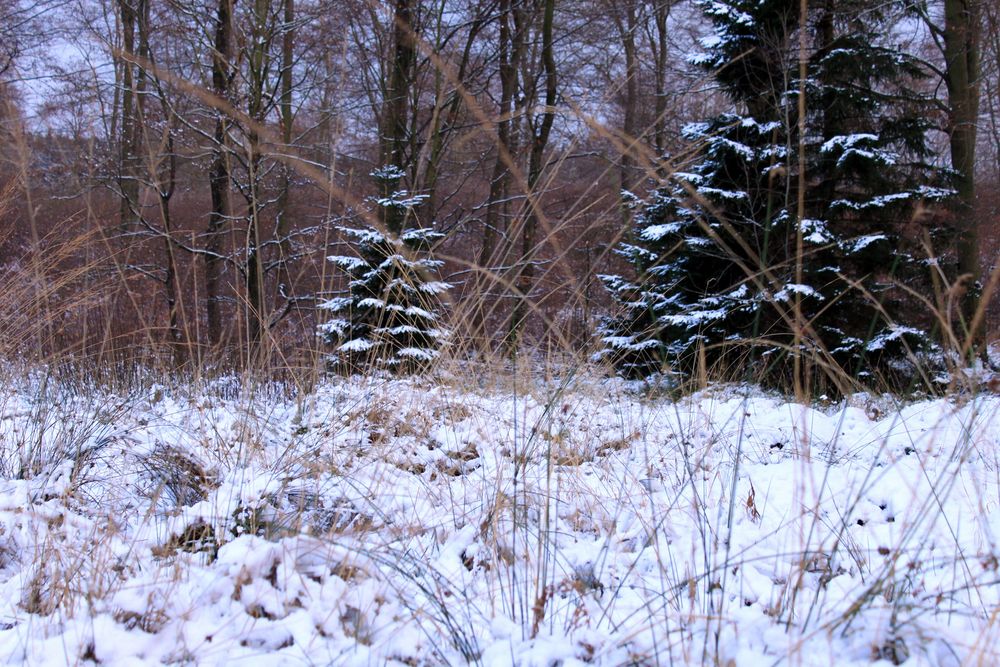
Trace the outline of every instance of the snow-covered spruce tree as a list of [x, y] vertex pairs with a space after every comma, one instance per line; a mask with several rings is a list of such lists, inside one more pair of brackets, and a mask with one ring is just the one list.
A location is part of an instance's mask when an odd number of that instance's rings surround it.
[[698, 157], [686, 172], [674, 174], [672, 182], [659, 189], [635, 216], [634, 242], [622, 244], [617, 250], [637, 269], [635, 282], [616, 276], [601, 276], [623, 314], [604, 322], [600, 332], [606, 345], [602, 354], [628, 376], [639, 377], [661, 370], [684, 374], [692, 371], [700, 347], [711, 364], [732, 352], [720, 343], [738, 343], [753, 335], [754, 324], [765, 330], [769, 327], [760, 318], [774, 314], [761, 306], [768, 288], [765, 280], [747, 278], [758, 266], [771, 264], [788, 230], [785, 181], [788, 137], [780, 103], [788, 38], [797, 8], [787, 1], [751, 2], [705, 4], [705, 9], [715, 25], [715, 36], [706, 43], [710, 51], [701, 59], [739, 109], [684, 128], [684, 136], [698, 147]]
[[[893, 17], [866, 0], [830, 1], [808, 13], [806, 81], [799, 79], [799, 3], [789, 0], [738, 0], [702, 3], [715, 29], [698, 61], [709, 70], [733, 103], [736, 110], [687, 127], [684, 134], [698, 148], [698, 158], [651, 197], [635, 218], [634, 240], [617, 250], [637, 268], [638, 278], [602, 277], [623, 313], [602, 325], [603, 352], [625, 375], [642, 376], [662, 368], [688, 375], [701, 356], [709, 364], [737, 364], [752, 355], [761, 361], [754, 375], [771, 384], [785, 382], [795, 356], [861, 376], [876, 370], [901, 382], [908, 350], [930, 344], [924, 325], [895, 285], [901, 282], [919, 291], [930, 275], [917, 247], [904, 239], [922, 239], [921, 221], [915, 214], [921, 202], [946, 197], [949, 191], [931, 186], [939, 179], [925, 162], [929, 101], [905, 86], [922, 74], [916, 60], [884, 42]], [[803, 211], [798, 203], [800, 149], [806, 167]], [[799, 135], [799, 89], [806, 90], [805, 135]], [[824, 382], [821, 373], [809, 381], [817, 387]]]
[[[426, 255], [432, 246], [443, 235], [429, 228], [408, 228], [396, 233], [367, 227], [359, 228], [340, 228], [352, 241], [356, 254], [332, 256], [328, 259], [348, 274], [350, 295], [329, 300], [320, 306], [334, 316], [319, 327], [320, 333], [334, 349], [328, 358], [330, 365], [341, 370], [350, 371], [381, 367], [400, 373], [418, 372], [424, 369], [437, 357], [446, 337], [440, 318], [440, 296], [452, 286], [435, 278], [442, 262]], [[373, 200], [379, 206], [406, 210], [420, 204], [421, 198], [393, 188], [390, 196]], [[392, 166], [378, 169], [371, 175], [378, 181], [399, 183], [402, 171]]]
[[[817, 306], [806, 311], [817, 339], [831, 360], [854, 377], [869, 378], [875, 373], [892, 385], [906, 384], [913, 372], [911, 353], [935, 347], [929, 330], [933, 322], [924, 308], [902, 286], [929, 297], [933, 292], [926, 240], [935, 245], [944, 230], [939, 216], [933, 214], [938, 204], [954, 195], [944, 171], [932, 165], [927, 136], [933, 125], [934, 101], [913, 86], [928, 76], [923, 64], [891, 39], [905, 5], [864, 0], [838, 0], [819, 7], [811, 16], [812, 52], [804, 85], [793, 77], [786, 99], [789, 107], [797, 107], [801, 89], [806, 92], [805, 179], [805, 213], [802, 218], [803, 286], [815, 291]], [[797, 164], [792, 162], [792, 182], [798, 184]]]

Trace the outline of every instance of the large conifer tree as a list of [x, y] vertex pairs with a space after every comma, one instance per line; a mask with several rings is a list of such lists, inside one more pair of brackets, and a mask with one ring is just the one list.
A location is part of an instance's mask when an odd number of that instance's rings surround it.
[[[862, 376], [877, 369], [900, 381], [909, 350], [930, 344], [921, 322], [908, 312], [899, 281], [919, 291], [929, 271], [917, 245], [903, 240], [922, 237], [918, 205], [947, 196], [948, 190], [932, 187], [938, 175], [925, 162], [929, 100], [908, 87], [923, 74], [916, 60], [885, 40], [895, 14], [864, 0], [830, 0], [809, 10], [806, 26], [800, 26], [799, 3], [789, 0], [734, 0], [702, 3], [715, 28], [697, 61], [711, 72], [736, 109], [685, 129], [699, 157], [647, 202], [636, 217], [635, 241], [618, 249], [637, 269], [637, 280], [603, 276], [622, 313], [602, 325], [604, 352], [625, 374], [643, 376], [660, 369], [689, 374], [697, 362], [736, 364], [751, 356], [761, 362], [756, 375], [776, 385], [787, 378], [796, 356]], [[800, 38], [806, 44], [805, 81], [800, 75]], [[800, 118], [800, 93], [804, 91], [806, 115]]]

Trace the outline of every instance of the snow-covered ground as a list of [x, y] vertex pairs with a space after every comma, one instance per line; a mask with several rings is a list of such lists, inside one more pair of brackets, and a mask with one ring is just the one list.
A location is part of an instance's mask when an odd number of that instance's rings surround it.
[[620, 383], [596, 380], [532, 385], [531, 391], [465, 388], [460, 382], [332, 380], [305, 396], [220, 382], [197, 391], [154, 387], [127, 395], [60, 388], [38, 381], [8, 382], [0, 388], [0, 660], [8, 664], [433, 665], [711, 664], [715, 665], [998, 664], [1000, 631], [1000, 401], [994, 396], [895, 405], [891, 399], [857, 396], [842, 404], [809, 409], [742, 388], [719, 389], [677, 401], [626, 392]]

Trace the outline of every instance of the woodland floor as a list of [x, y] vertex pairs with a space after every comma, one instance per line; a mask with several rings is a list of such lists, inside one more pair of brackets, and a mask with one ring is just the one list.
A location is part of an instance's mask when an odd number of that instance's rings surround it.
[[55, 384], [30, 376], [0, 386], [0, 664], [435, 665], [713, 664], [717, 665], [996, 664], [1000, 661], [1000, 398], [989, 395], [905, 402], [860, 394], [838, 404], [803, 407], [746, 387], [721, 387], [676, 401], [598, 377], [474, 388], [441, 380], [332, 379], [306, 394], [224, 380], [197, 387], [152, 386], [123, 395]]

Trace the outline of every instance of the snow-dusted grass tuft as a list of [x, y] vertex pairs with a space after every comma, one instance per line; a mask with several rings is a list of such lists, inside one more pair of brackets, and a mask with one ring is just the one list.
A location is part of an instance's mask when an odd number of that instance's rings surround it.
[[435, 379], [330, 378], [306, 394], [234, 380], [187, 386], [147, 385], [125, 394], [26, 376], [0, 385], [0, 660], [17, 664], [465, 664], [508, 665], [631, 664], [994, 664], [998, 657], [996, 622], [1000, 577], [1000, 399], [987, 395], [899, 404], [888, 397], [857, 395], [840, 404], [810, 408], [739, 386], [707, 390], [675, 401], [579, 371], [543, 379], [512, 375], [485, 382], [475, 373]]

